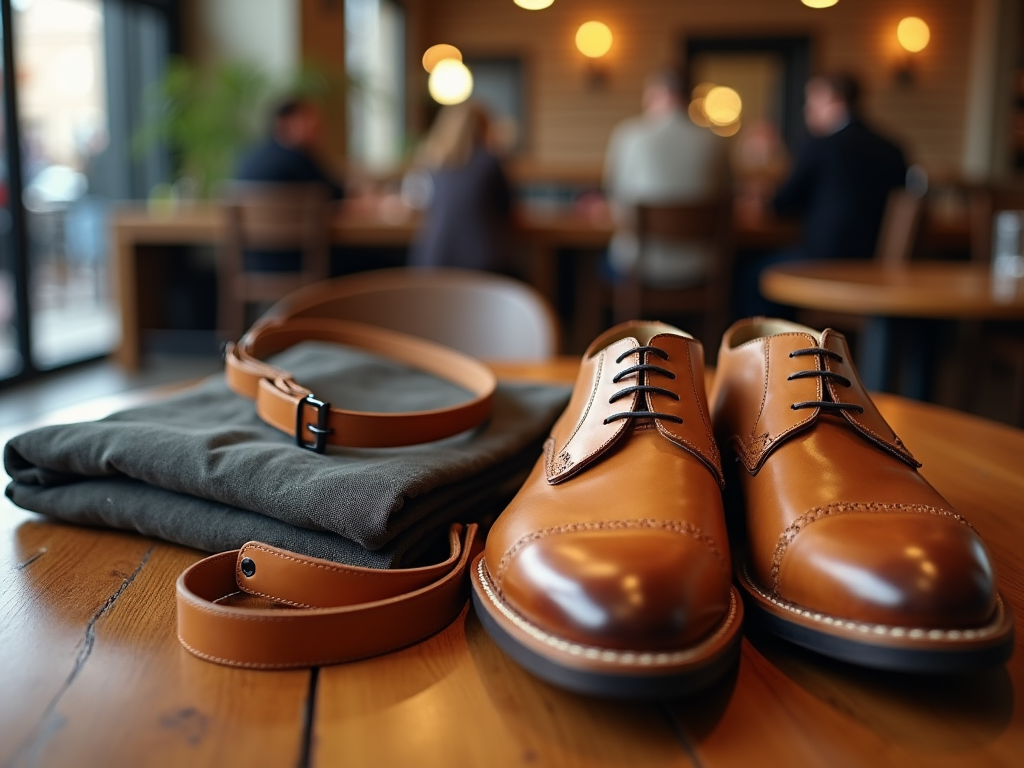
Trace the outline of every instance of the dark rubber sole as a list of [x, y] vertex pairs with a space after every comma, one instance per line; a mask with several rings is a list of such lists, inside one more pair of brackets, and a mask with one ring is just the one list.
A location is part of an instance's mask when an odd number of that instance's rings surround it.
[[920, 648], [886, 646], [851, 639], [820, 631], [786, 619], [768, 610], [749, 592], [749, 588], [742, 584], [744, 576], [741, 571], [739, 579], [748, 619], [763, 630], [791, 643], [827, 657], [864, 667], [888, 671], [922, 674], [943, 674], [954, 675], [1002, 665], [1012, 656], [1014, 643], [1014, 632], [1012, 628], [998, 642], [977, 647], [952, 648], [940, 650]]
[[739, 635], [728, 651], [701, 668], [683, 673], [660, 675], [630, 675], [583, 671], [558, 664], [518, 642], [493, 618], [475, 588], [471, 593], [474, 608], [486, 632], [507, 655], [533, 675], [560, 688], [583, 694], [618, 699], [646, 699], [682, 697], [707, 688], [723, 677], [737, 661], [739, 654]]

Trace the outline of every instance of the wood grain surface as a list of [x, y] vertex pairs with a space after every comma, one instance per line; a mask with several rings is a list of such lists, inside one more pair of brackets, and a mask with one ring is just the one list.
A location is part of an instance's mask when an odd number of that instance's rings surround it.
[[[1014, 700], [1024, 688], [1024, 658], [1019, 644], [1008, 666], [961, 678], [916, 677], [873, 672], [816, 657], [748, 629], [739, 665], [723, 681], [700, 695], [674, 702], [616, 703], [575, 696], [538, 681], [519, 668], [489, 640], [470, 608], [440, 635], [395, 654], [351, 664], [306, 671], [262, 672], [225, 668], [196, 659], [182, 649], [175, 636], [173, 589], [176, 576], [202, 553], [134, 535], [62, 525], [16, 509], [5, 500], [0, 525], [0, 766], [492, 766], [1019, 766], [1024, 764], [1024, 711]], [[922, 473], [974, 524], [994, 552], [1001, 588], [1018, 615], [1024, 615], [1024, 432], [931, 406], [879, 394], [878, 406], [924, 465]], [[561, 359], [549, 365], [499, 366], [503, 376], [569, 382], [576, 362]], [[77, 409], [79, 418], [102, 416], [112, 404], [100, 402], [93, 413]]]

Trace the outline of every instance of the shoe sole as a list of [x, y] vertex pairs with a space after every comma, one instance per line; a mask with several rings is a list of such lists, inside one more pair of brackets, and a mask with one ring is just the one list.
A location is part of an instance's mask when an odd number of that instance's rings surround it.
[[885, 670], [927, 674], [955, 674], [1003, 664], [1012, 656], [1014, 635], [1012, 611], [1001, 595], [997, 595], [996, 614], [986, 626], [961, 629], [936, 629], [903, 627], [856, 622], [805, 608], [772, 595], [754, 579], [744, 564], [738, 569], [737, 578], [752, 620], [757, 622], [767, 631], [797, 645], [829, 657], [861, 666]]
[[575, 692], [612, 698], [669, 698], [687, 695], [707, 687], [723, 676], [738, 659], [743, 615], [743, 604], [734, 586], [730, 593], [730, 609], [720, 625], [708, 638], [689, 648], [672, 651], [624, 651], [587, 646], [552, 635], [529, 622], [506, 603], [493, 583], [481, 553], [472, 566], [471, 575], [473, 604], [484, 628], [502, 650], [533, 675], [555, 685]]

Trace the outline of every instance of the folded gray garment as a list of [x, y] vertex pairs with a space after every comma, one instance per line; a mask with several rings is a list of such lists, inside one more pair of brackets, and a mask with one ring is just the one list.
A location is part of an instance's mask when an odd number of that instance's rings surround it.
[[[568, 387], [500, 383], [489, 422], [474, 430], [436, 442], [399, 448], [363, 449], [331, 447], [322, 456], [295, 445], [294, 439], [261, 422], [252, 402], [232, 393], [218, 375], [189, 390], [158, 403], [121, 412], [98, 421], [42, 428], [16, 437], [5, 446], [4, 465], [12, 480], [5, 492], [16, 505], [66, 521], [130, 530], [209, 551], [231, 550], [252, 539], [340, 562], [381, 568], [402, 565], [422, 554], [435, 532], [456, 520], [473, 520], [501, 509], [525, 478], [550, 427], [568, 401]], [[325, 343], [306, 342], [279, 354], [271, 362], [293, 373], [296, 380], [336, 407], [368, 411], [414, 411], [448, 406], [466, 400], [469, 393], [435, 377], [369, 353]]]

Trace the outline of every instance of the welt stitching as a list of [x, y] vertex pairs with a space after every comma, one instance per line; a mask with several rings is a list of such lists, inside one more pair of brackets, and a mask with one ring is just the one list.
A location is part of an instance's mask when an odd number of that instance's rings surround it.
[[778, 595], [782, 559], [789, 546], [801, 531], [814, 522], [829, 516], [861, 512], [870, 513], [893, 512], [907, 514], [927, 514], [948, 517], [973, 529], [969, 522], [960, 515], [949, 510], [933, 507], [929, 505], [872, 503], [854, 503], [840, 502], [813, 509], [797, 518], [781, 533], [773, 555], [771, 570], [772, 594]]
[[524, 535], [511, 546], [499, 563], [495, 578], [496, 583], [500, 584], [505, 571], [515, 555], [528, 544], [555, 534], [597, 530], [616, 530], [641, 528], [669, 530], [689, 536], [705, 544], [720, 562], [724, 563], [724, 559], [711, 536], [707, 535], [698, 527], [690, 523], [681, 521], [667, 521], [648, 518], [634, 520], [617, 520], [571, 523], [547, 528]]

